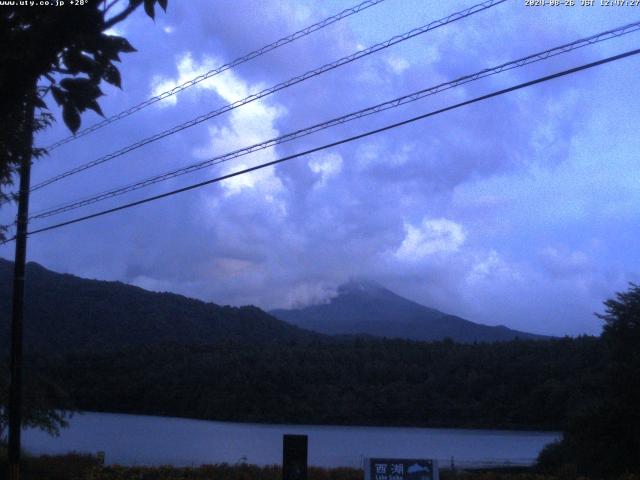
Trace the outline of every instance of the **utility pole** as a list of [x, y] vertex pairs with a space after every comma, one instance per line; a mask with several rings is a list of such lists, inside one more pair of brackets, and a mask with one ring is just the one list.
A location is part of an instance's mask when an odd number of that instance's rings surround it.
[[34, 121], [35, 99], [37, 90], [34, 83], [33, 90], [27, 94], [24, 111], [24, 152], [22, 156], [19, 173], [20, 177], [16, 231], [15, 261], [14, 269], [11, 329], [10, 376], [9, 409], [9, 435], [8, 456], [9, 480], [20, 480], [21, 425], [22, 421], [22, 373], [23, 339], [24, 295], [27, 237], [31, 162], [32, 156]]

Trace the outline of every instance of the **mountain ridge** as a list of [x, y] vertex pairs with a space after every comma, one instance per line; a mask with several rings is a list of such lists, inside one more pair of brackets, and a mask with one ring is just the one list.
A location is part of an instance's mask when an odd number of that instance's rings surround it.
[[[323, 337], [277, 319], [255, 306], [232, 307], [222, 306], [167, 292], [154, 292], [120, 282], [85, 279], [74, 275], [54, 272], [34, 262], [29, 262], [26, 267], [27, 273], [24, 333], [26, 349], [42, 351], [67, 351], [82, 350], [99, 351], [164, 343], [187, 344], [211, 344], [226, 340], [253, 343], [277, 343], [318, 339]], [[0, 258], [0, 313], [6, 319], [10, 318], [13, 262]], [[9, 335], [9, 321], [1, 321], [0, 326], [0, 342], [7, 346]]]
[[[549, 338], [497, 326], [481, 325], [411, 301], [373, 282], [355, 279], [338, 287], [337, 294], [326, 303], [301, 309], [264, 311], [255, 306], [232, 307], [219, 305], [168, 292], [154, 292], [121, 282], [86, 279], [70, 274], [54, 272], [34, 262], [28, 262], [27, 275], [24, 336], [26, 350], [65, 352], [82, 350], [97, 351], [162, 344], [203, 345], [228, 341], [257, 344], [271, 344], [316, 341], [340, 341], [354, 336], [399, 338], [421, 341], [442, 340], [446, 338], [462, 342], [510, 340], [514, 338], [531, 339]], [[0, 311], [6, 319], [10, 318], [13, 262], [0, 258]], [[0, 348], [8, 348], [9, 321], [0, 322]], [[344, 328], [346, 318], [350, 328]]]
[[526, 339], [538, 339], [549, 338], [544, 336], [510, 329], [503, 325], [491, 326], [477, 323], [425, 306], [401, 296], [376, 283], [365, 280], [352, 280], [337, 287], [337, 295], [331, 298], [327, 302], [294, 309], [276, 309], [269, 311], [273, 316], [294, 325], [320, 333], [331, 335], [350, 335], [367, 334], [380, 337], [399, 338], [421, 341], [442, 340], [446, 338], [461, 342], [488, 341], [505, 341], [517, 338]]

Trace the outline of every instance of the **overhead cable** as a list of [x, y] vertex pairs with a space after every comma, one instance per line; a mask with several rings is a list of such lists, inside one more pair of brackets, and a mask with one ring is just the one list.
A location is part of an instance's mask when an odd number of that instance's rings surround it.
[[386, 0], [367, 0], [353, 7], [346, 9], [341, 12], [287, 36], [279, 39], [274, 42], [209, 71], [129, 108], [64, 138], [46, 147], [49, 152], [76, 139], [87, 135], [156, 103], [223, 72], [283, 46], [339, 21], [385, 1]]
[[473, 6], [400, 35], [395, 36], [385, 41], [364, 49], [293, 78], [207, 113], [146, 138], [97, 159], [74, 168], [36, 184], [31, 188], [32, 192], [65, 178], [109, 161], [141, 147], [196, 125], [227, 112], [319, 75], [377, 52], [435, 29], [488, 9], [507, 1], [508, 0], [487, 0], [479, 4]]
[[637, 22], [603, 32], [515, 60], [511, 61], [428, 88], [406, 95], [385, 102], [289, 133], [199, 162], [147, 178], [136, 182], [42, 211], [34, 213], [29, 219], [40, 219], [63, 213], [137, 190], [145, 187], [237, 158], [258, 151], [300, 138], [325, 129], [407, 104], [452, 88], [483, 78], [516, 68], [531, 64], [593, 44], [621, 36], [640, 30], [640, 22]]
[[[215, 183], [304, 156], [320, 151], [357, 140], [377, 134], [455, 109], [548, 81], [612, 62], [635, 55], [640, 54], [640, 48], [559, 72], [522, 83], [443, 108], [426, 113], [412, 118], [340, 140], [255, 166], [181, 188], [133, 202], [45, 227], [28, 232], [28, 236], [56, 229], [130, 208]], [[15, 237], [1, 242], [4, 244], [15, 239]]]

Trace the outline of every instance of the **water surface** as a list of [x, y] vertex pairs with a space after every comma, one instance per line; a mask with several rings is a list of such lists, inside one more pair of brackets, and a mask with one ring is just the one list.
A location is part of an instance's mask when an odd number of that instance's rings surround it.
[[364, 457], [438, 458], [441, 466], [449, 466], [452, 456], [456, 466], [477, 466], [486, 464], [515, 465], [531, 464], [544, 445], [560, 438], [559, 432], [532, 432], [493, 430], [435, 429], [421, 428], [320, 426], [248, 424], [147, 416], [99, 413], [75, 414], [70, 423], [70, 427], [62, 430], [59, 438], [53, 438], [38, 430], [26, 430], [23, 435], [23, 445], [29, 452], [55, 454], [70, 452], [90, 452], [105, 451], [107, 464], [138, 465], [156, 465], [167, 464], [185, 466], [224, 462], [228, 463], [245, 462], [258, 465], [279, 464], [282, 460], [282, 435], [288, 433], [309, 435], [309, 465], [328, 467], [345, 466], [360, 467]]

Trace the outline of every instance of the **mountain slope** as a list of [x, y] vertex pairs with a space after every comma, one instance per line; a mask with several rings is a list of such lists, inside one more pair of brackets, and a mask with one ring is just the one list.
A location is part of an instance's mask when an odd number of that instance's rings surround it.
[[358, 281], [353, 281], [339, 287], [338, 294], [327, 303], [289, 310], [280, 309], [269, 312], [275, 317], [303, 328], [327, 334], [366, 334], [384, 337], [401, 338], [424, 341], [441, 340], [448, 337], [458, 342], [489, 341], [504, 341], [516, 338], [529, 339], [543, 338], [545, 337], [509, 329], [503, 326], [490, 326], [478, 324], [419, 304], [404, 298], [374, 283]]
[[[157, 293], [121, 283], [83, 279], [72, 275], [55, 273], [35, 263], [27, 263], [27, 272], [24, 335], [27, 349], [36, 351], [111, 350], [129, 346], [153, 345], [162, 343], [191, 344], [207, 344], [228, 340], [250, 343], [276, 343], [307, 340], [319, 336], [274, 318], [257, 307], [249, 306], [237, 308], [212, 304], [170, 293]], [[8, 345], [13, 263], [0, 258], [0, 341], [3, 347]]]

